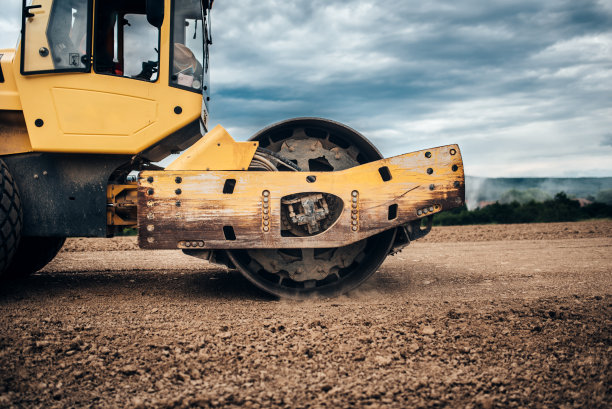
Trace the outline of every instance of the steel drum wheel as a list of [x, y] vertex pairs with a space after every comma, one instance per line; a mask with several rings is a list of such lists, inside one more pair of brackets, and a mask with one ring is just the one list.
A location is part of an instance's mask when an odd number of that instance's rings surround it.
[[[227, 250], [228, 256], [245, 277], [262, 290], [280, 297], [299, 299], [311, 297], [330, 297], [345, 293], [357, 287], [371, 276], [383, 262], [389, 252], [395, 237], [395, 228], [344, 247], [321, 249]], [[339, 123], [319, 118], [297, 118], [278, 123], [264, 129], [250, 139], [259, 142], [261, 148], [277, 153], [296, 164], [304, 171], [338, 171], [382, 158], [380, 152], [361, 134]], [[264, 164], [253, 161], [252, 169], [263, 170]], [[272, 169], [268, 166], [267, 170], [292, 171], [289, 167], [279, 167]]]

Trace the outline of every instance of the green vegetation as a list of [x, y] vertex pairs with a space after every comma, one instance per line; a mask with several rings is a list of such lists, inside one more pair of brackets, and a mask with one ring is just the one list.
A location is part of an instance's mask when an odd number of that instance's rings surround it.
[[559, 192], [554, 198], [539, 203], [534, 200], [522, 204], [517, 201], [510, 203], [496, 203], [488, 206], [470, 211], [465, 206], [435, 215], [434, 220], [434, 225], [455, 225], [488, 224], [494, 223], [499, 224], [546, 222], [565, 222], [599, 218], [612, 218], [612, 205], [604, 203], [596, 202], [581, 208], [578, 201], [570, 199], [564, 192]]
[[124, 228], [115, 235], [118, 236], [136, 236], [138, 233], [138, 229], [136, 228], [126, 228], [128, 227]]
[[609, 204], [607, 205], [612, 205], [612, 189], [607, 189], [603, 190], [600, 190], [597, 194], [595, 198], [595, 201], [602, 203]]

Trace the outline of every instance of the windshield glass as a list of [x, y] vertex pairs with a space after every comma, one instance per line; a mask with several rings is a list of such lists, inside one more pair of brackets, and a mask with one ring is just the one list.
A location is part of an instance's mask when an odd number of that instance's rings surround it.
[[73, 0], [61, 2], [59, 1], [54, 2], [53, 8], [51, 14], [47, 33], [54, 64], [56, 69], [67, 68], [84, 68], [85, 64], [82, 58], [86, 53], [86, 42], [87, 16], [88, 0]]
[[89, 35], [90, 13], [90, 0], [57, 0], [53, 2], [41, 0], [27, 0], [24, 4], [24, 10], [22, 52], [22, 72], [27, 73], [62, 71], [87, 71], [89, 67], [90, 39]]
[[173, 0], [172, 5], [172, 26], [171, 71], [170, 85], [197, 92], [208, 91], [208, 30], [206, 19], [203, 24], [201, 4], [199, 0]]
[[160, 39], [160, 30], [149, 23], [146, 14], [146, 0], [138, 0], [126, 1], [122, 0], [96, 1], [94, 68], [96, 72], [102, 74], [119, 76], [148, 81], [156, 81], [158, 76], [158, 67], [159, 55], [158, 50]]

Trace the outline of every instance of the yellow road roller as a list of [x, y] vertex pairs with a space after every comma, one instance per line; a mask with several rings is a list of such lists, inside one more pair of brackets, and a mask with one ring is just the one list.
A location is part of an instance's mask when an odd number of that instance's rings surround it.
[[[126, 228], [137, 227], [141, 249], [172, 249], [238, 270], [254, 285], [275, 296], [293, 298], [334, 296], [355, 288], [373, 274], [385, 258], [431, 231], [432, 215], [464, 204], [464, 172], [459, 146], [453, 145], [432, 148], [385, 159], [362, 134], [337, 122], [319, 118], [296, 118], [276, 123], [256, 133], [247, 141], [237, 142], [219, 125], [209, 128], [210, 85], [209, 78], [210, 17], [212, 0], [23, 0], [21, 39], [15, 49], [0, 49], [0, 279], [20, 278], [40, 269], [56, 255], [67, 237], [110, 237]], [[164, 169], [157, 164], [172, 153], [183, 152]]]

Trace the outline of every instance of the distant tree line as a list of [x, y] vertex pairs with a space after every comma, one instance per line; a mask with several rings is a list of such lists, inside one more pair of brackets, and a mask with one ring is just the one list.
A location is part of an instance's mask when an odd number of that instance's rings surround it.
[[607, 204], [612, 205], [612, 189], [603, 189], [605, 190], [600, 190], [594, 198], [594, 201]]
[[434, 225], [460, 225], [483, 224], [502, 224], [548, 222], [566, 222], [600, 218], [612, 218], [612, 203], [594, 202], [581, 208], [579, 202], [568, 197], [564, 192], [560, 192], [553, 198], [539, 202], [532, 200], [522, 203], [517, 200], [507, 203], [496, 202], [485, 207], [469, 211], [465, 206], [434, 215]]

